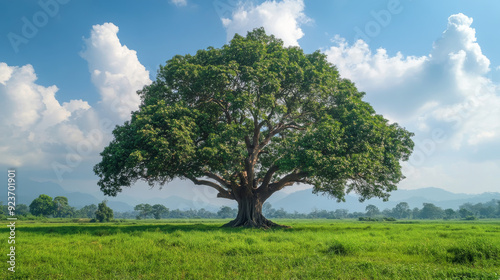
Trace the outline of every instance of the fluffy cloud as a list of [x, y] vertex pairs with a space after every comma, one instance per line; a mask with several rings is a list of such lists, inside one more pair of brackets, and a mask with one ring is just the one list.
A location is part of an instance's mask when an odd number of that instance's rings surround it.
[[372, 90], [380, 91], [390, 87], [394, 87], [395, 83], [400, 84], [416, 73], [422, 71], [422, 67], [427, 60], [428, 62], [428, 57], [412, 57], [414, 56], [405, 57], [399, 52], [393, 57], [389, 57], [385, 49], [381, 48], [377, 49], [376, 53], [372, 53], [367, 43], [362, 40], [358, 40], [350, 47], [345, 40], [337, 35], [332, 41], [335, 45], [324, 52], [328, 55], [328, 60], [336, 65], [343, 77], [354, 80], [360, 88], [366, 88]]
[[175, 5], [180, 7], [181, 6], [186, 6], [187, 4], [187, 0], [171, 0], [171, 3]]
[[117, 35], [119, 28], [112, 23], [105, 23], [101, 25], [94, 25], [92, 29], [90, 38], [85, 39], [85, 49], [80, 55], [87, 61], [93, 84], [97, 87], [101, 96], [101, 104], [104, 108], [103, 112], [111, 110], [109, 117], [116, 120], [115, 116], [119, 117], [118, 121], [129, 119], [131, 111], [137, 110], [140, 103], [140, 97], [135, 93], [145, 85], [150, 84], [149, 73], [139, 61], [136, 52], [121, 44]]
[[[56, 144], [68, 144], [69, 140], [80, 141], [85, 137], [83, 132], [75, 126], [75, 121], [91, 108], [87, 102], [80, 100], [72, 100], [61, 105], [56, 98], [57, 86], [46, 87], [36, 84], [37, 78], [34, 69], [30, 64], [21, 67], [9, 66], [4, 63], [0, 63], [0, 95], [3, 101], [0, 106], [0, 133], [6, 137], [0, 138], [0, 150], [2, 154], [0, 164], [19, 166], [27, 163], [36, 164], [53, 153], [47, 147]], [[60, 129], [64, 127], [73, 128], [68, 130]]]
[[498, 86], [485, 76], [490, 71], [488, 58], [483, 55], [475, 36], [475, 30], [471, 27], [472, 19], [462, 14], [449, 16], [447, 29], [439, 40], [434, 43], [433, 50], [429, 55], [420, 57], [404, 56], [400, 53], [390, 57], [382, 47], [373, 54], [367, 44], [360, 39], [350, 47], [343, 38], [336, 37], [334, 41], [335, 45], [325, 51], [330, 62], [337, 65], [341, 75], [354, 81], [361, 90], [368, 92], [367, 98], [377, 108], [394, 119], [425, 132], [434, 127], [441, 126], [449, 133], [451, 146], [458, 149], [464, 145], [476, 145], [484, 141], [489, 141], [500, 135], [500, 126], [496, 120], [500, 120]]
[[303, 0], [284, 0], [280, 2], [272, 1], [267, 1], [257, 6], [250, 4], [244, 4], [241, 2], [239, 6], [232, 14], [232, 18], [222, 18], [223, 25], [226, 28], [228, 40], [232, 39], [236, 33], [245, 36], [247, 32], [260, 27], [264, 27], [266, 32], [274, 35], [282, 40], [286, 46], [298, 46], [298, 40], [303, 37], [304, 33], [300, 27], [301, 24], [311, 20], [303, 13], [304, 7]]
[[60, 104], [56, 95], [58, 88], [54, 86], [45, 87], [36, 83], [37, 77], [34, 68], [30, 65], [18, 67], [0, 63], [0, 95], [2, 99], [0, 106], [0, 132], [3, 136], [0, 140], [0, 164], [8, 166], [28, 166], [53, 168], [60, 180], [60, 175], [73, 170], [85, 161], [97, 157], [99, 152], [110, 139], [112, 127], [130, 118], [131, 111], [137, 110], [141, 100], [135, 92], [151, 82], [148, 72], [138, 60], [136, 52], [122, 45], [117, 37], [118, 27], [111, 23], [93, 26], [90, 38], [84, 40], [85, 49], [80, 55], [87, 61], [92, 81], [99, 91], [101, 98], [98, 106], [91, 107], [85, 100], [72, 100]]
[[[490, 155], [500, 152], [497, 146], [500, 141], [500, 99], [499, 85], [489, 78], [490, 62], [482, 52], [475, 35], [475, 29], [471, 27], [473, 19], [462, 14], [456, 14], [449, 17], [447, 28], [439, 39], [435, 42], [431, 53], [421, 57], [405, 56], [400, 53], [390, 57], [382, 47], [373, 53], [364, 41], [359, 40], [350, 46], [341, 37], [335, 37], [333, 46], [323, 51], [328, 55], [329, 61], [337, 66], [341, 75], [354, 81], [360, 90], [367, 92], [367, 99], [377, 111], [415, 132], [416, 147], [410, 163], [407, 182], [421, 182], [420, 187], [436, 184], [440, 187], [454, 187], [461, 186], [465, 192], [470, 186], [471, 180], [457, 180], [456, 174], [473, 174], [486, 166], [489, 171], [498, 169], [500, 162]], [[446, 141], [435, 141], [432, 135], [437, 132], [446, 137]], [[468, 167], [471, 173], [464, 172]], [[490, 179], [486, 184], [492, 186]]]

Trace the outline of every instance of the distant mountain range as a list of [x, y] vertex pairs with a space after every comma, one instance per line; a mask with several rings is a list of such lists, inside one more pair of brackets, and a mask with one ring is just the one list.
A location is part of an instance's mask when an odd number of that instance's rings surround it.
[[[357, 195], [346, 195], [346, 202], [337, 203], [335, 199], [331, 199], [326, 196], [313, 194], [310, 189], [295, 192], [290, 194], [282, 193], [276, 193], [267, 201], [276, 209], [282, 208], [288, 212], [308, 213], [315, 210], [323, 210], [332, 211], [338, 209], [345, 209], [351, 212], [364, 212], [367, 205], [372, 204], [382, 210], [387, 208], [391, 209], [401, 202], [407, 202], [411, 208], [417, 207], [422, 208], [423, 203], [432, 203], [444, 209], [449, 208], [456, 209], [464, 203], [474, 203], [487, 202], [493, 199], [500, 200], [500, 193], [464, 194], [454, 193], [437, 188], [430, 187], [413, 190], [399, 190], [392, 192], [388, 202], [384, 202], [380, 199], [370, 199], [360, 204]], [[49, 182], [42, 182], [28, 181], [23, 183], [23, 188], [17, 188], [17, 204], [23, 203], [29, 205], [31, 201], [41, 194], [46, 194], [52, 197], [59, 196], [67, 197], [70, 205], [79, 208], [91, 204], [98, 204], [103, 198], [88, 193], [76, 192], [69, 192], [57, 184]], [[157, 204], [162, 204], [171, 209], [179, 209], [183, 210], [204, 208], [209, 211], [215, 212], [223, 205], [228, 205], [226, 200], [220, 204], [199, 203], [177, 196], [170, 196], [166, 198], [154, 198], [141, 201], [133, 197], [119, 194], [117, 197], [107, 198], [109, 207], [119, 212], [132, 211], [135, 205], [142, 203]]]
[[381, 210], [388, 208], [391, 209], [401, 202], [407, 202], [411, 208], [422, 208], [424, 203], [432, 203], [437, 206], [445, 209], [449, 208], [456, 209], [465, 203], [474, 203], [487, 202], [493, 199], [500, 200], [500, 193], [464, 194], [453, 193], [442, 189], [431, 187], [412, 190], [397, 190], [391, 193], [389, 201], [385, 202], [381, 199], [373, 199], [367, 200], [361, 203], [356, 195], [346, 195], [346, 202], [337, 203], [336, 200], [323, 195], [315, 195], [310, 190], [306, 190], [295, 192], [275, 201], [272, 196], [268, 201], [272, 204], [273, 208], [277, 209], [282, 208], [288, 212], [308, 213], [315, 210], [326, 210], [330, 211], [338, 209], [346, 209], [350, 212], [364, 212], [367, 205], [371, 204], [376, 206]]

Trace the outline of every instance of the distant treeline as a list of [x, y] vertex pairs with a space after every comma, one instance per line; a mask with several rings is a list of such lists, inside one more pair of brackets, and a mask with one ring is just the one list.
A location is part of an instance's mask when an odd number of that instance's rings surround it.
[[114, 219], [113, 210], [106, 205], [106, 201], [100, 202], [97, 206], [94, 204], [88, 205], [77, 210], [75, 207], [70, 206], [66, 197], [62, 196], [58, 196], [53, 199], [49, 195], [41, 194], [38, 198], [34, 199], [28, 207], [26, 204], [8, 205], [4, 205], [0, 200], [0, 219], [4, 220], [8, 217], [14, 216], [21, 220], [26, 219], [55, 218], [90, 218], [92, 222], [106, 222]]
[[[431, 203], [424, 203], [422, 208], [410, 208], [408, 203], [404, 202], [397, 204], [394, 208], [381, 210], [374, 205], [367, 205], [364, 212], [350, 212], [345, 209], [338, 209], [334, 211], [315, 210], [307, 214], [298, 212], [290, 213], [282, 209], [274, 209], [270, 203], [265, 203], [262, 210], [264, 215], [268, 218], [313, 219], [321, 218], [326, 219], [368, 218], [375, 219], [389, 218], [398, 219], [469, 219], [500, 218], [500, 200], [492, 200], [485, 203], [465, 203], [457, 209], [443, 209]], [[95, 219], [98, 206], [94, 204], [88, 205], [78, 209], [69, 205], [67, 198], [60, 196], [53, 199], [45, 195], [41, 195], [28, 206], [24, 204], [18, 204], [15, 208], [16, 217], [23, 219], [35, 219], [39, 217], [84, 218]], [[238, 210], [227, 206], [222, 207], [215, 213], [204, 209], [194, 210], [171, 210], [160, 204], [140, 204], [135, 206], [134, 211], [124, 212], [114, 212], [114, 219], [162, 219], [185, 218], [235, 218]], [[0, 218], [5, 220], [12, 210], [0, 202], [1, 211]]]

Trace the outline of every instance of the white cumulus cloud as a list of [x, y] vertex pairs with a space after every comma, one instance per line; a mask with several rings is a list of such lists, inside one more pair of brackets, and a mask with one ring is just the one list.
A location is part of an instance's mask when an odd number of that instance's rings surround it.
[[0, 107], [0, 165], [13, 166], [25, 166], [49, 168], [57, 166], [54, 170], [58, 176], [65, 172], [71, 172], [86, 160], [95, 159], [106, 143], [110, 140], [112, 127], [130, 118], [131, 111], [139, 109], [140, 99], [136, 92], [150, 82], [149, 73], [139, 61], [136, 52], [121, 44], [117, 35], [118, 27], [111, 23], [93, 26], [90, 38], [84, 40], [85, 49], [80, 55], [87, 61], [92, 81], [97, 88], [101, 97], [98, 106], [91, 107], [85, 100], [71, 100], [67, 102], [60, 102], [57, 97], [58, 88], [54, 85], [46, 87], [38, 84], [35, 69], [30, 64], [19, 67], [0, 62], [0, 96], [2, 100]]
[[[400, 52], [391, 57], [383, 47], [372, 53], [368, 44], [360, 40], [351, 45], [338, 36], [333, 39], [334, 45], [324, 51], [327, 55], [329, 61], [337, 66], [341, 75], [354, 81], [360, 90], [367, 92], [367, 99], [377, 111], [415, 132], [416, 147], [410, 162], [412, 172], [408, 172], [408, 178], [403, 185], [407, 187], [411, 184], [422, 187], [431, 185], [446, 188], [461, 188], [465, 192], [470, 186], [471, 180], [457, 180], [456, 174], [472, 174], [482, 166], [488, 166], [489, 170], [498, 169], [500, 162], [492, 155], [500, 152], [500, 92], [500, 85], [488, 77], [490, 70], [490, 61], [482, 52], [476, 37], [476, 32], [472, 25], [473, 19], [463, 14], [456, 14], [449, 17], [447, 28], [433, 46], [432, 50], [428, 55], [419, 57], [405, 56]], [[447, 141], [435, 142], [432, 135], [437, 131], [443, 134]], [[488, 175], [482, 181], [485, 186], [491, 188], [494, 183]], [[464, 172], [468, 167], [471, 173]], [[454, 164], [460, 160], [460, 165]]]
[[463, 145], [475, 145], [483, 141], [489, 141], [500, 133], [500, 126], [496, 120], [500, 119], [498, 106], [500, 99], [497, 85], [485, 76], [490, 71], [488, 58], [483, 54], [475, 36], [475, 30], [471, 26], [473, 19], [461, 14], [449, 16], [447, 28], [435, 43], [432, 51], [429, 55], [420, 57], [405, 56], [398, 52], [395, 56], [389, 56], [384, 48], [379, 48], [374, 54], [370, 49], [368, 44], [360, 39], [350, 47], [343, 38], [336, 37], [334, 41], [335, 45], [325, 50], [329, 61], [337, 66], [341, 75], [354, 81], [359, 89], [368, 92], [367, 98], [383, 113], [408, 124], [413, 120], [419, 120], [411, 125], [425, 131], [437, 125], [443, 126], [450, 134], [450, 142], [454, 148], [459, 148]]
[[113, 115], [116, 115], [120, 121], [129, 119], [131, 111], [137, 110], [140, 103], [140, 97], [135, 93], [146, 85], [150, 84], [149, 73], [143, 65], [138, 60], [136, 51], [130, 49], [126, 46], [121, 44], [117, 35], [119, 28], [112, 23], [105, 23], [101, 25], [93, 25], [90, 38], [85, 39], [85, 50], [80, 54], [88, 63], [89, 69], [93, 83], [99, 91], [103, 107], [111, 112], [110, 117], [114, 119]]
[[414, 56], [404, 57], [399, 51], [396, 56], [390, 57], [385, 49], [379, 48], [374, 54], [370, 49], [368, 44], [362, 40], [358, 40], [350, 47], [344, 38], [337, 36], [332, 40], [335, 45], [325, 51], [328, 56], [328, 60], [336, 65], [343, 77], [354, 80], [361, 88], [366, 88], [379, 90], [395, 86], [393, 85], [404, 81], [405, 77], [409, 76], [421, 71], [424, 64], [429, 59], [426, 57], [412, 57]]
[[241, 2], [239, 6], [234, 10], [230, 18], [222, 18], [223, 25], [226, 29], [228, 41], [237, 33], [245, 37], [247, 32], [263, 26], [268, 34], [272, 34], [283, 40], [285, 46], [298, 46], [298, 40], [304, 36], [303, 32], [300, 25], [311, 20], [304, 14], [304, 5], [303, 0], [284, 0], [282, 1], [266, 1], [261, 4], [256, 6], [252, 4]]
[[[0, 149], [1, 153], [0, 164], [15, 166], [20, 166], [27, 163], [36, 164], [53, 155], [53, 151], [47, 148], [55, 144], [69, 144], [69, 140], [81, 141], [85, 136], [78, 128], [72, 132], [59, 129], [62, 127], [75, 126], [75, 121], [81, 117], [83, 113], [90, 109], [89, 103], [81, 100], [73, 100], [62, 104], [55, 98], [58, 88], [54, 86], [44, 87], [36, 83], [37, 77], [34, 69], [30, 64], [20, 67], [10, 66], [5, 63], [0, 63], [0, 94], [2, 101], [0, 108]], [[74, 133], [78, 135], [74, 139]]]

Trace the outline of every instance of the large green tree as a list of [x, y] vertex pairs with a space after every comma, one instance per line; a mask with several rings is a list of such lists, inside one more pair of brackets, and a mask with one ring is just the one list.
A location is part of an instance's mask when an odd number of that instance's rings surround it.
[[318, 51], [307, 55], [299, 47], [284, 47], [282, 41], [266, 34], [262, 28], [248, 33], [246, 37], [235, 35], [231, 42], [219, 49], [210, 47], [193, 55], [175, 56], [159, 69], [156, 81], [139, 92], [142, 102], [138, 111], [133, 112], [131, 120], [114, 129], [114, 140], [101, 152], [102, 160], [93, 170], [100, 178], [98, 183], [105, 194], [115, 196], [126, 186], [130, 186], [140, 179], [147, 181], [151, 186], [158, 184], [162, 185], [176, 178], [191, 180], [194, 184], [212, 187], [218, 191], [219, 197], [238, 201], [238, 215], [228, 226], [270, 227], [276, 225], [262, 216], [262, 205], [272, 194], [296, 183], [312, 184], [314, 193], [324, 193], [343, 201], [347, 192], [357, 192], [362, 199], [374, 197], [388, 198], [389, 194], [404, 177], [401, 171], [400, 161], [407, 160], [413, 149], [410, 132], [376, 114], [373, 108], [362, 100], [364, 93], [357, 90], [353, 83], [340, 77], [336, 67], [326, 61], [326, 56]]

